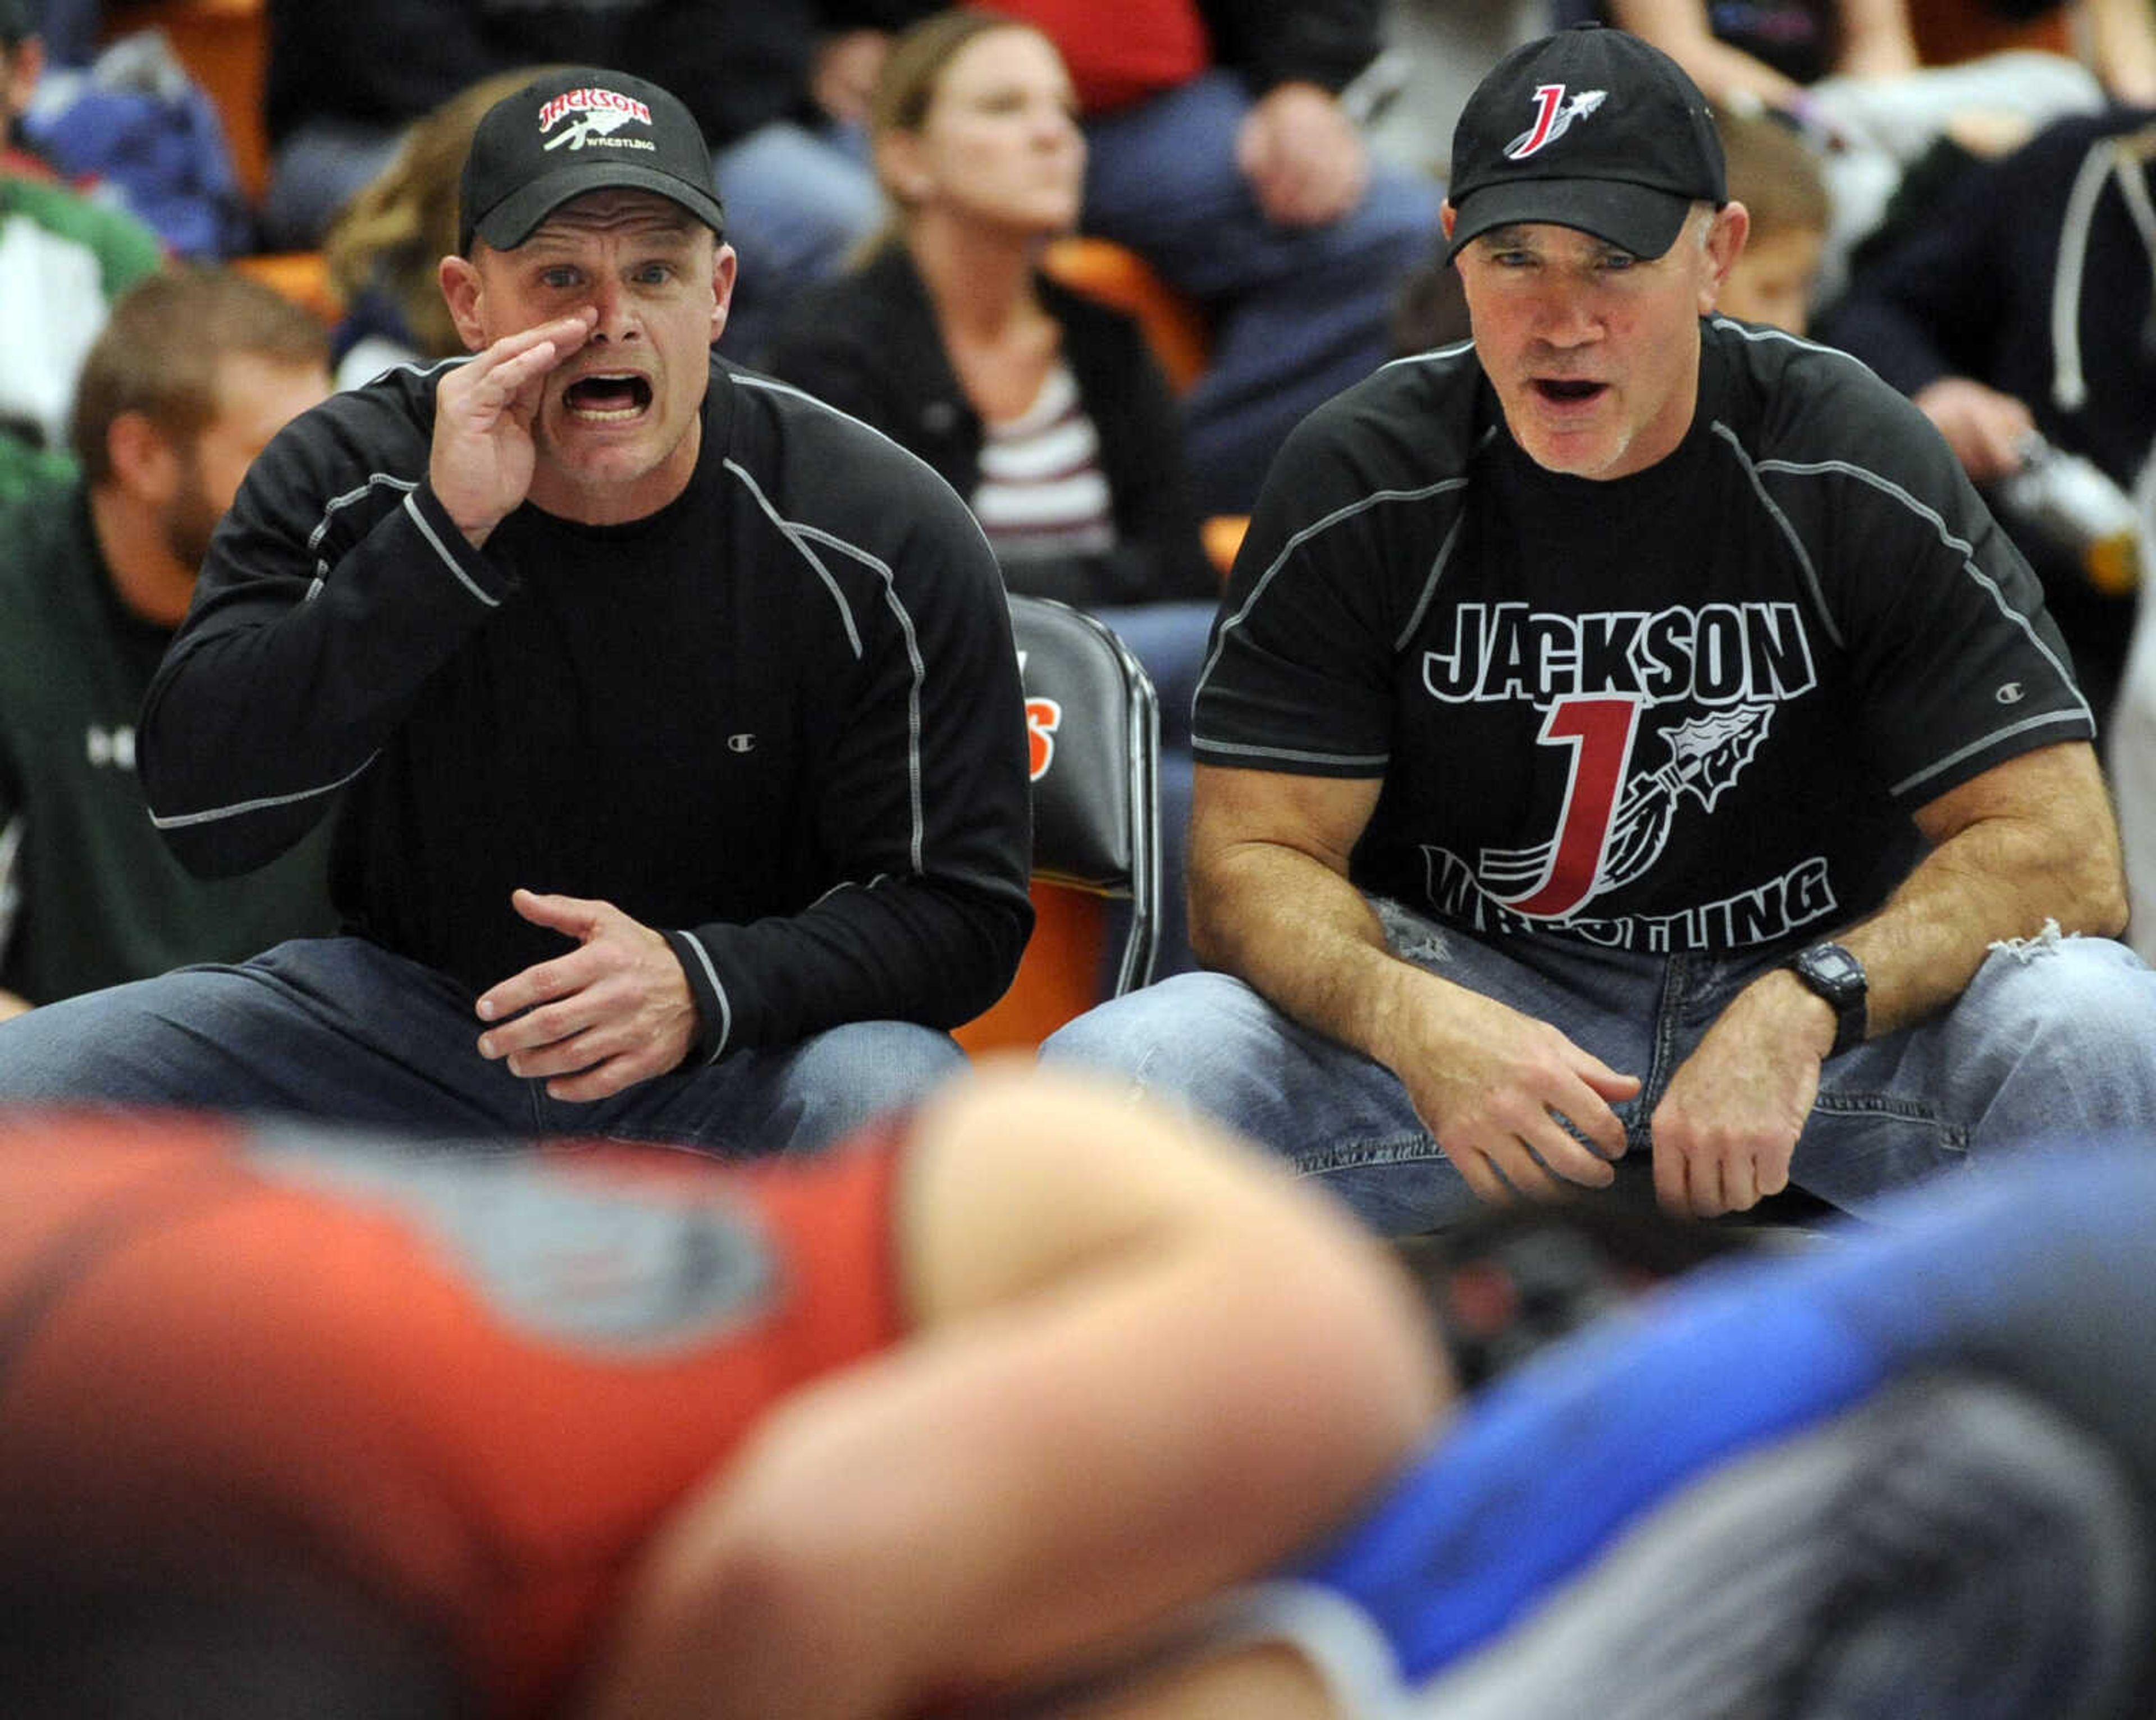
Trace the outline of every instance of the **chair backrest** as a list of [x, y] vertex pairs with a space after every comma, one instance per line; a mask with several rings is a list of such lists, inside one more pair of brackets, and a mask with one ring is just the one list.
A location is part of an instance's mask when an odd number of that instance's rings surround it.
[[1118, 995], [1150, 980], [1158, 946], [1161, 880], [1158, 708], [1154, 689], [1142, 666], [1109, 627], [1087, 614], [1058, 601], [1013, 594], [1009, 600], [1024, 689], [1033, 794], [1034, 876], [1045, 881], [1130, 902], [1129, 922], [1113, 993]]
[[1206, 317], [1192, 299], [1165, 284], [1141, 256], [1116, 242], [1086, 235], [1067, 235], [1050, 243], [1040, 260], [1045, 272], [1073, 291], [1086, 295], [1137, 319], [1154, 357], [1173, 388], [1182, 393], [1194, 385], [1209, 362], [1213, 338]]

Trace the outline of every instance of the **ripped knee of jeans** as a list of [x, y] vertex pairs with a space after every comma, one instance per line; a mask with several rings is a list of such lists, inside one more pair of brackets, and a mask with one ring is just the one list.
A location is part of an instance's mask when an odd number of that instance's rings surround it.
[[2071, 935], [2063, 932], [2056, 920], [2047, 917], [2039, 932], [2032, 937], [1995, 940], [1989, 946], [1989, 949], [2003, 952], [2024, 963], [2032, 962], [2042, 954], [2056, 950]]

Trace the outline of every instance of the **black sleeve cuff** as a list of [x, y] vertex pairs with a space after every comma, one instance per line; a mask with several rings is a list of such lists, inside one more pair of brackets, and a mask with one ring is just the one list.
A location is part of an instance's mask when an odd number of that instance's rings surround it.
[[732, 1003], [708, 951], [691, 932], [666, 930], [663, 934], [684, 972], [700, 1016], [700, 1026], [692, 1054], [701, 1064], [716, 1063], [734, 1045], [735, 1038]]

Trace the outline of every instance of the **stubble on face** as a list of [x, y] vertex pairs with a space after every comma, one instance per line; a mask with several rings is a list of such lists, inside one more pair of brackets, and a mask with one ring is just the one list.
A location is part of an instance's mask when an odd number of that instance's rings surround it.
[[1697, 393], [1701, 295], [1709, 274], [1702, 215], [1696, 214], [1663, 257], [1645, 260], [1588, 234], [1549, 223], [1526, 223], [1481, 235], [1462, 250], [1458, 262], [1477, 351], [1515, 439], [1534, 462], [1553, 472], [1602, 480], [1628, 475], [1655, 464], [1676, 449], [1690, 427]]
[[597, 312], [592, 335], [541, 383], [531, 423], [536, 462], [529, 499], [546, 511], [588, 523], [610, 523], [647, 516], [685, 489], [697, 458], [711, 347], [721, 321], [720, 254], [714, 234], [679, 206], [654, 193], [609, 190], [581, 198], [555, 212], [522, 247], [479, 257], [488, 339], [591, 309]]

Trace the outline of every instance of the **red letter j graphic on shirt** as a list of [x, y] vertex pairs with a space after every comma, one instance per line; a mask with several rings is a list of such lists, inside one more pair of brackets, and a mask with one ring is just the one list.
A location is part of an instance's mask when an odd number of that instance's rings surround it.
[[[1592, 897], [1602, 871], [1638, 727], [1640, 701], [1633, 696], [1594, 696], [1561, 699], [1548, 711], [1538, 742], [1568, 746], [1573, 753], [1558, 832], [1549, 844], [1503, 858], [1512, 863], [1542, 861], [1529, 886], [1517, 896], [1493, 895], [1517, 913], [1535, 917], [1559, 918], [1573, 911]], [[1491, 856], [1485, 856], [1485, 888], [1510, 881], [1492, 875]]]

